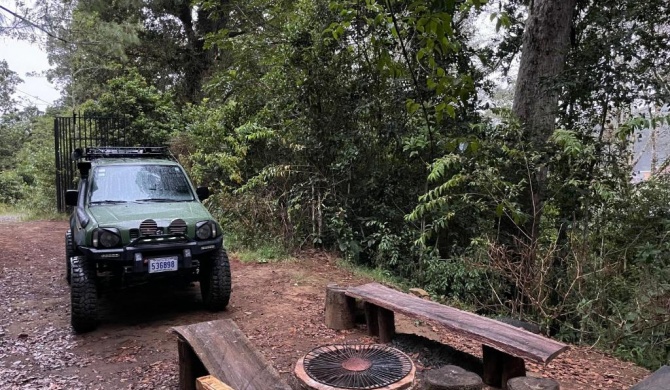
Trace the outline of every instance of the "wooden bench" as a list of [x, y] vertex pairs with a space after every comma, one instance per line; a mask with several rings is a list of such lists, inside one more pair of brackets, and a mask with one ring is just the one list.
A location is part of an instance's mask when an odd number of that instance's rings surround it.
[[276, 371], [252, 345], [243, 333], [232, 320], [226, 319], [175, 327], [170, 330], [178, 336], [179, 370], [180, 390], [196, 390], [196, 378], [209, 374], [236, 390], [290, 390], [291, 388], [281, 379]]
[[670, 389], [670, 366], [663, 366], [656, 371], [648, 376], [642, 381], [635, 385], [629, 390], [666, 390]]
[[436, 322], [450, 331], [464, 335], [482, 343], [483, 349], [483, 379], [486, 384], [497, 387], [504, 387], [508, 379], [526, 374], [524, 358], [539, 363], [547, 363], [562, 352], [568, 349], [567, 345], [501, 322], [420, 298], [386, 287], [377, 283], [371, 283], [346, 289], [346, 295], [363, 301], [369, 335], [378, 336], [381, 342], [389, 342], [395, 333], [394, 313], [397, 312], [410, 317]]

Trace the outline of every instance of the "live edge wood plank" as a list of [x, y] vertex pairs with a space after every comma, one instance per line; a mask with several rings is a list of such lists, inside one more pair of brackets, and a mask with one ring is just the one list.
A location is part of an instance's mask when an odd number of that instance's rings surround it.
[[670, 366], [663, 366], [647, 377], [641, 382], [632, 387], [630, 390], [666, 390], [670, 389]]
[[199, 323], [171, 328], [171, 330], [188, 343], [209, 374], [219, 379], [235, 389], [256, 390], [291, 390], [289, 386], [282, 381], [276, 371], [252, 345], [243, 333], [232, 320], [227, 319]]
[[475, 340], [513, 356], [524, 358], [541, 363], [546, 363], [570, 347], [564, 344], [540, 335], [534, 334], [507, 324], [403, 293], [376, 283], [370, 283], [347, 289], [347, 295], [389, 310], [413, 317], [436, 322], [453, 332], [466, 335]]

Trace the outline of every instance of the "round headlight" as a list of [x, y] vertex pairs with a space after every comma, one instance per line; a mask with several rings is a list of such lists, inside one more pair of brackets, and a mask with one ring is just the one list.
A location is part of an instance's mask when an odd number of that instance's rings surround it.
[[197, 238], [202, 240], [210, 238], [212, 234], [212, 228], [210, 223], [208, 222], [197, 228], [196, 233]]
[[99, 238], [99, 242], [102, 247], [109, 248], [114, 247], [118, 245], [120, 241], [120, 237], [117, 235], [111, 232], [104, 230], [103, 229], [100, 233]]

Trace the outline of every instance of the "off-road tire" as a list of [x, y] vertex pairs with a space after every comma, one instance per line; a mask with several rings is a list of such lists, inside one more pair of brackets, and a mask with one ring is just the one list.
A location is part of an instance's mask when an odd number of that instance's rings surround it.
[[205, 308], [211, 311], [220, 311], [225, 309], [229, 302], [231, 293], [231, 277], [229, 260], [226, 253], [225, 249], [221, 248], [212, 253], [202, 260], [200, 272], [200, 286], [202, 298]]
[[84, 256], [76, 256], [71, 258], [71, 323], [75, 332], [80, 333], [88, 332], [94, 330], [97, 326], [98, 321], [97, 316], [97, 293], [95, 265], [87, 260]]
[[69, 285], [71, 282], [71, 273], [70, 258], [74, 256], [72, 234], [70, 230], [67, 230], [65, 237], [65, 258], [66, 280]]

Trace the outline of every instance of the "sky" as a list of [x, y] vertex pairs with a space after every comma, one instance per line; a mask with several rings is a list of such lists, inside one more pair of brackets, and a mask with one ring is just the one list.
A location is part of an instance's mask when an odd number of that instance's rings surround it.
[[55, 89], [53, 85], [48, 82], [45, 76], [38, 77], [34, 76], [26, 76], [30, 72], [42, 72], [49, 69], [49, 65], [46, 52], [41, 49], [36, 43], [32, 43], [25, 41], [19, 41], [5, 37], [0, 37], [0, 59], [6, 60], [10, 69], [18, 74], [23, 81], [17, 88], [16, 98], [21, 100], [23, 106], [34, 105], [43, 111], [51, 104], [60, 97], [60, 92]]

